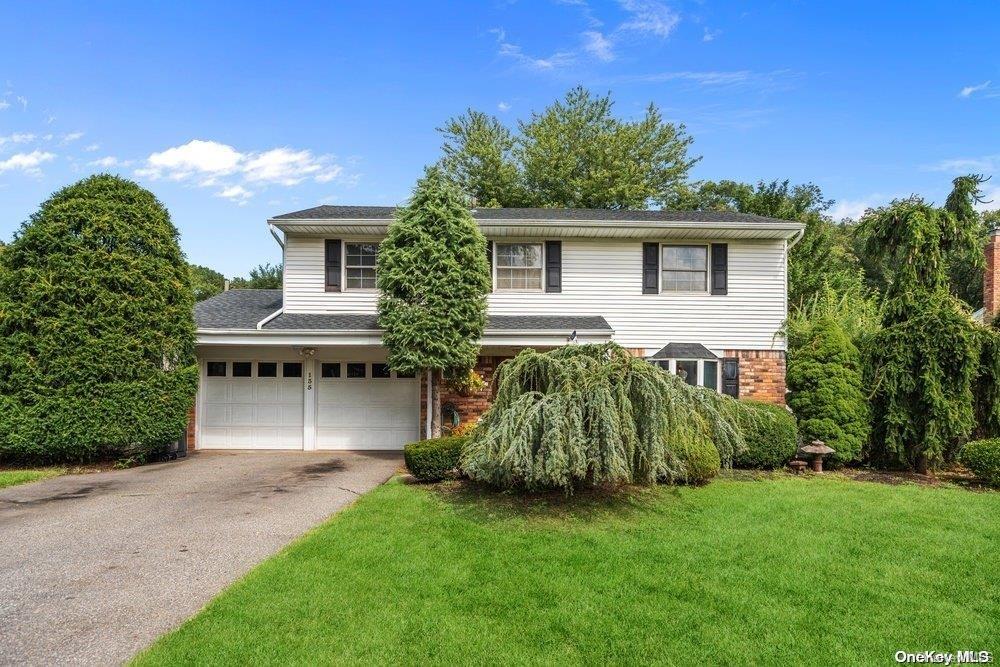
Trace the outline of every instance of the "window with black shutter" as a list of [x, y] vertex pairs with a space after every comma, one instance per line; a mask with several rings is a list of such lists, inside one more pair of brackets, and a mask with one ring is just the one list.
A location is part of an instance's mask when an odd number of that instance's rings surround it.
[[561, 293], [561, 241], [545, 241], [545, 291], [551, 293]]
[[731, 396], [735, 398], [739, 398], [739, 359], [730, 357], [722, 359], [722, 393]]
[[712, 244], [711, 249], [711, 295], [726, 295], [728, 292], [728, 244]]
[[325, 290], [328, 292], [339, 292], [342, 288], [342, 273], [341, 269], [342, 255], [342, 244], [340, 240], [327, 239], [325, 242]]
[[659, 291], [659, 243], [643, 243], [642, 266], [642, 294], [657, 294]]

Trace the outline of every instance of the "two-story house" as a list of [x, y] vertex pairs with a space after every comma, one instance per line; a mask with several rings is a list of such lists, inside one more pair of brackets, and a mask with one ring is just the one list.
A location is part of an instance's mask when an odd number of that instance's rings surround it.
[[[496, 364], [528, 346], [540, 349], [576, 343], [613, 341], [695, 384], [735, 396], [780, 403], [784, 400], [785, 342], [779, 333], [787, 310], [787, 254], [804, 232], [800, 223], [734, 213], [557, 209], [478, 209], [471, 212], [488, 240], [493, 284], [478, 370], [488, 384]], [[196, 314], [201, 381], [188, 438], [197, 448], [268, 449], [398, 449], [422, 435], [422, 378], [400, 375], [388, 367], [377, 321], [377, 248], [394, 216], [392, 207], [322, 206], [274, 217], [267, 224], [283, 253], [284, 279], [282, 290], [230, 290], [198, 304]], [[475, 419], [488, 405], [489, 389], [468, 397], [445, 393], [443, 400], [448, 424]]]

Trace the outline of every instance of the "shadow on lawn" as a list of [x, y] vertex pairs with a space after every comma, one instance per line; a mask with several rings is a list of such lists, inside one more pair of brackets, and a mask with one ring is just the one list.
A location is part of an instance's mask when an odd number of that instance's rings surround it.
[[[425, 487], [439, 499], [451, 506], [457, 514], [467, 519], [481, 523], [514, 520], [524, 520], [534, 523], [570, 524], [580, 522], [589, 523], [626, 520], [641, 514], [663, 511], [665, 506], [683, 507], [685, 504], [677, 486], [660, 485], [653, 487], [641, 487], [637, 486], [577, 489], [571, 496], [559, 491], [530, 493], [513, 491], [500, 491], [486, 485], [466, 480], [450, 480]], [[670, 499], [674, 502], [663, 502]]]

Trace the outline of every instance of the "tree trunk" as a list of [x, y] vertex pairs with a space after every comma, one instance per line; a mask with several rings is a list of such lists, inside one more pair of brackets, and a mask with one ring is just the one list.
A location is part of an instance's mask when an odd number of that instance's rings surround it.
[[441, 421], [441, 393], [442, 371], [437, 369], [432, 372], [433, 401], [432, 422], [432, 437], [437, 438], [442, 436]]
[[426, 369], [424, 382], [426, 395], [424, 409], [425, 421], [424, 438], [428, 439], [432, 438], [432, 423], [433, 407], [432, 384], [432, 371]]

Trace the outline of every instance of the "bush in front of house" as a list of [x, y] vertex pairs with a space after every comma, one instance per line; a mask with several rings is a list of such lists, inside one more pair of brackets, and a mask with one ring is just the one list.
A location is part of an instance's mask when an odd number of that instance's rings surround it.
[[481, 418], [471, 436], [462, 461], [462, 471], [471, 478], [504, 489], [535, 490], [560, 489], [569, 494], [581, 486], [650, 485], [660, 482], [684, 482], [687, 472], [681, 456], [700, 443], [714, 443], [722, 465], [730, 465], [734, 453], [745, 449], [739, 424], [750, 419], [749, 409], [741, 402], [706, 389], [687, 385], [682, 379], [632, 355], [615, 343], [596, 345], [572, 345], [542, 353], [529, 349], [498, 365], [495, 376], [495, 396], [491, 407]]
[[702, 440], [691, 443], [688, 447], [677, 450], [677, 456], [683, 466], [683, 479], [687, 484], [698, 485], [706, 483], [719, 474], [721, 467], [720, 455], [717, 449], [710, 441]]
[[420, 481], [437, 481], [441, 480], [458, 467], [467, 438], [460, 436], [451, 436], [424, 440], [411, 443], [404, 447], [404, 461], [409, 471]]
[[966, 443], [960, 453], [960, 461], [975, 474], [987, 483], [996, 486], [1000, 486], [1000, 438], [973, 441]]
[[860, 352], [837, 321], [831, 317], [822, 317], [789, 336], [789, 357], [787, 374], [788, 402], [798, 421], [798, 429], [804, 443], [821, 440], [836, 451], [829, 459], [833, 464], [846, 464], [859, 458], [870, 433], [870, 411], [863, 387]]
[[798, 438], [795, 417], [782, 406], [745, 400], [741, 402], [751, 410], [752, 418], [744, 419], [741, 425], [746, 448], [734, 456], [734, 466], [741, 468], [762, 469], [773, 469], [781, 467], [796, 454]]
[[168, 213], [154, 195], [129, 180], [99, 174], [62, 189], [41, 205], [0, 255], [0, 460], [24, 462], [86, 461], [101, 458], [130, 458], [142, 460], [183, 433], [198, 383], [190, 274]]

